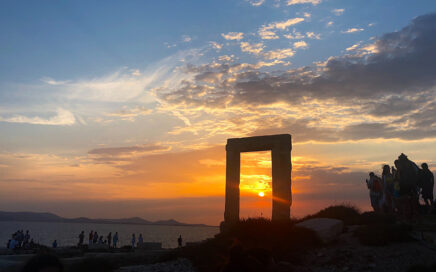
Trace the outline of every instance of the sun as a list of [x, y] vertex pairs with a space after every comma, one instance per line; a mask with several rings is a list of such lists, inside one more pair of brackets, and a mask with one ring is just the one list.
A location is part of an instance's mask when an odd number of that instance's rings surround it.
[[264, 192], [260, 192], [257, 194], [261, 197], [264, 197], [265, 193], [264, 195]]

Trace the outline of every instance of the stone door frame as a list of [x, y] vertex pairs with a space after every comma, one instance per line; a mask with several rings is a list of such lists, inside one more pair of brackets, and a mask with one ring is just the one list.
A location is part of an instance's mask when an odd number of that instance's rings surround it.
[[292, 166], [291, 161], [292, 139], [290, 134], [281, 134], [277, 135], [260, 136], [240, 138], [231, 138], [227, 140], [226, 151], [226, 194], [224, 220], [225, 224], [239, 221], [240, 200], [240, 152], [271, 151], [272, 165], [272, 221], [286, 220], [290, 220], [290, 207], [292, 202], [291, 185], [291, 170]]

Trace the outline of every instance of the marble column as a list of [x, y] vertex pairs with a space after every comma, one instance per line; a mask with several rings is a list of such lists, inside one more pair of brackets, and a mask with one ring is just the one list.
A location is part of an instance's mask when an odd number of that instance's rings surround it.
[[240, 183], [240, 151], [231, 150], [229, 146], [226, 146], [226, 190], [225, 211], [224, 218], [225, 222], [230, 223], [239, 221], [240, 196], [240, 191], [239, 187]]
[[272, 162], [272, 191], [273, 195], [272, 212], [272, 220], [275, 221], [282, 220], [286, 220], [290, 219], [290, 208], [292, 200], [291, 197], [291, 166], [290, 145], [288, 146], [282, 146], [273, 148], [271, 152]]

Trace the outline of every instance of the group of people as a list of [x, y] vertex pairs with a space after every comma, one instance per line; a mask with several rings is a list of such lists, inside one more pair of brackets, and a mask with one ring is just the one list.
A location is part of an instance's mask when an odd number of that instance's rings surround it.
[[31, 249], [35, 247], [36, 245], [31, 237], [30, 238], [29, 230], [27, 230], [24, 234], [24, 230], [17, 230], [16, 232], [11, 235], [11, 239], [8, 240], [7, 245], [6, 245], [8, 249], [14, 249], [12, 250], [19, 249]]
[[[107, 245], [110, 247], [116, 248], [119, 240], [118, 233], [117, 231], [113, 236], [111, 231], [106, 237], [102, 236], [99, 236], [98, 232], [96, 231], [91, 230], [89, 234], [88, 245], [98, 245], [96, 244], [103, 245]], [[79, 241], [78, 246], [83, 246], [84, 244], [85, 234], [83, 230], [79, 235]]]
[[412, 161], [408, 159], [406, 155], [401, 154], [394, 163], [395, 166], [384, 165], [382, 169], [382, 173], [381, 177], [377, 176], [373, 172], [369, 173], [369, 177], [366, 181], [370, 194], [371, 205], [375, 212], [391, 213], [395, 213], [404, 219], [410, 220], [419, 213], [420, 197], [428, 208], [427, 210], [431, 213], [435, 205], [433, 196], [434, 180], [433, 174], [426, 163], [422, 163], [420, 168]]

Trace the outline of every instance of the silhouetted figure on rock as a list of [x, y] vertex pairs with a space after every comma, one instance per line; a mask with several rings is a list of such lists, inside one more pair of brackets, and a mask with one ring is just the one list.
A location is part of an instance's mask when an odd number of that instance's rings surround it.
[[178, 247], [182, 247], [183, 239], [182, 241], [182, 237], [180, 234], [177, 240], [178, 240]]
[[91, 231], [89, 234], [89, 245], [93, 244], [94, 234], [92, 230]]
[[132, 234], [131, 243], [131, 247], [134, 248], [135, 248], [136, 239], [135, 234]]
[[433, 173], [429, 170], [427, 163], [424, 163], [421, 165], [422, 169], [422, 189], [421, 194], [424, 201], [427, 206], [432, 206], [434, 195], [433, 197], [434, 181], [434, 177]]
[[370, 172], [369, 175], [370, 179], [368, 180], [369, 179], [366, 180], [367, 186], [369, 190], [371, 205], [373, 208], [375, 212], [379, 212], [381, 209], [381, 202], [383, 195], [383, 186], [381, 178], [377, 177], [373, 172]]
[[108, 246], [111, 247], [112, 238], [112, 234], [110, 231], [109, 234], [108, 233], [107, 238]]
[[382, 174], [383, 190], [382, 206], [384, 211], [390, 213], [393, 211], [394, 205], [393, 195], [394, 193], [394, 180], [393, 176], [390, 171], [391, 169], [389, 165], [384, 165]]
[[118, 237], [118, 232], [116, 232], [113, 237], [113, 247], [116, 248], [117, 247]]
[[82, 246], [84, 241], [84, 237], [85, 237], [84, 231], [80, 231], [82, 232], [79, 234], [79, 241], [78, 246]]
[[97, 232], [96, 230], [94, 233], [93, 240], [93, 244], [97, 244], [99, 237], [98, 233]]

